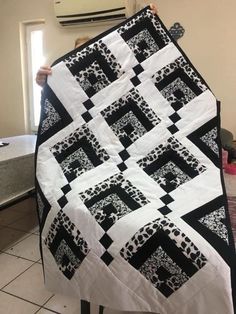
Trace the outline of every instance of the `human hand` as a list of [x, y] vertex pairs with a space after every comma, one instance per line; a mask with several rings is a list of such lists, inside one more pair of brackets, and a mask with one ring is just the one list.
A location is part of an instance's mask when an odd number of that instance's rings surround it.
[[150, 6], [152, 13], [158, 15], [158, 9], [156, 5], [152, 3], [150, 3]]
[[44, 86], [46, 82], [47, 76], [52, 74], [51, 67], [46, 65], [42, 66], [41, 66], [36, 75], [36, 79], [35, 79], [37, 84], [42, 87]]

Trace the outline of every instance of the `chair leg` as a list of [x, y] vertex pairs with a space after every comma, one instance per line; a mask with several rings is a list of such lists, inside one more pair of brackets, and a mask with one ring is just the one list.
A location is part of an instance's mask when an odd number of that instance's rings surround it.
[[81, 313], [79, 314], [90, 314], [90, 302], [84, 301], [85, 300], [81, 300]]
[[104, 310], [104, 307], [100, 305], [99, 304], [98, 313], [91, 313], [90, 302], [83, 300], [81, 300], [81, 311], [80, 311], [81, 313], [79, 314], [103, 314]]
[[100, 305], [99, 308], [99, 314], [103, 314], [104, 310], [104, 307]]

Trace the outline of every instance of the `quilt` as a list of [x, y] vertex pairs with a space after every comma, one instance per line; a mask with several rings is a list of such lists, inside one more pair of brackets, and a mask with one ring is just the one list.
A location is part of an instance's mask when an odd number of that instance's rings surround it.
[[46, 286], [52, 291], [75, 296], [80, 299], [120, 311], [139, 311], [169, 314], [233, 314], [235, 306], [235, 254], [221, 165], [220, 122], [220, 105], [205, 81], [178, 45], [172, 38], [160, 19], [147, 6], [129, 19], [100, 35], [54, 62], [52, 72], [43, 90], [41, 116], [36, 149], [36, 179], [38, 211], [40, 223], [41, 249]]

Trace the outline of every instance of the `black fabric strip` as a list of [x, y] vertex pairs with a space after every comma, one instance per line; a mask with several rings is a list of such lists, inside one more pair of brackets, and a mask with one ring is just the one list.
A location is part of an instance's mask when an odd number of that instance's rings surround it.
[[114, 194], [118, 196], [124, 203], [128, 205], [128, 206], [131, 210], [135, 210], [139, 208], [140, 206], [119, 184], [112, 186], [104, 191], [93, 197], [85, 202], [85, 205], [89, 208], [91, 207], [99, 201], [104, 199], [108, 196]]

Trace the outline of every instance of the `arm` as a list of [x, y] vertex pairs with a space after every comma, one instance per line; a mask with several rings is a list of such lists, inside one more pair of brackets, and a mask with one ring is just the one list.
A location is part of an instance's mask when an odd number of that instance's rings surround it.
[[51, 72], [51, 67], [46, 65], [42, 66], [41, 66], [36, 75], [36, 79], [35, 79], [37, 84], [42, 87], [45, 85], [46, 81], [48, 75], [51, 75], [52, 71]]

